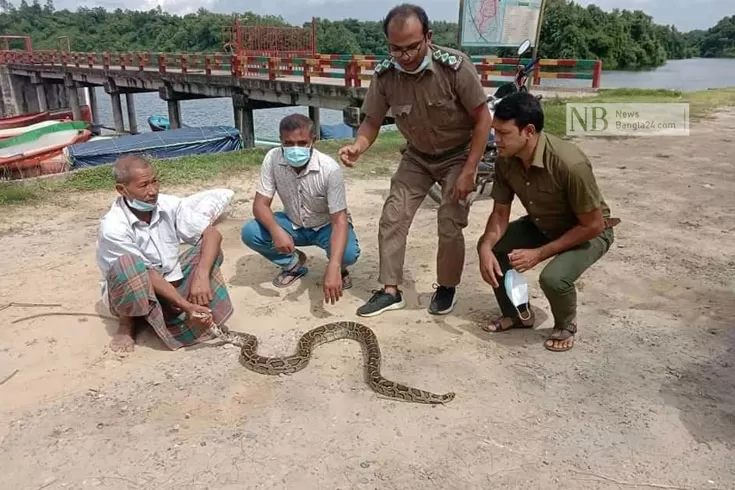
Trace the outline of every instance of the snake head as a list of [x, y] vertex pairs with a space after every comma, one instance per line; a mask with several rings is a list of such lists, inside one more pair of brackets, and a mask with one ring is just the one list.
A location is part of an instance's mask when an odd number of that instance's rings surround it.
[[441, 396], [441, 403], [448, 403], [452, 401], [455, 397], [455, 393], [454, 392], [450, 392]]

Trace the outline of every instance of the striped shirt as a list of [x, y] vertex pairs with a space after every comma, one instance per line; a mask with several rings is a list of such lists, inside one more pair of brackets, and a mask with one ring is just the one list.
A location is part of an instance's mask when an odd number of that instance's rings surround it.
[[302, 228], [320, 229], [330, 223], [332, 214], [347, 209], [345, 183], [340, 165], [332, 158], [316, 149], [312, 149], [312, 155], [305, 169], [299, 173], [285, 161], [281, 147], [271, 149], [266, 155], [261, 168], [260, 178], [256, 188], [257, 193], [272, 199], [277, 193], [284, 207], [285, 212], [295, 229]]

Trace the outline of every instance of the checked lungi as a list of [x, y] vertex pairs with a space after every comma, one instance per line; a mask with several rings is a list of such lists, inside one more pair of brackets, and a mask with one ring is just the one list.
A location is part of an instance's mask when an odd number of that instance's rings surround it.
[[[185, 322], [186, 313], [174, 311], [173, 306], [163, 298], [155, 295], [145, 263], [140, 259], [131, 255], [120, 256], [110, 269], [106, 278], [110, 311], [115, 316], [143, 317], [152, 327], [165, 344], [172, 350], [191, 345], [213, 338], [206, 328], [189, 325]], [[217, 324], [222, 324], [228, 320], [233, 313], [233, 307], [220, 268], [224, 258], [220, 252], [210, 273], [210, 285], [214, 297], [208, 306], [213, 315], [213, 321]], [[194, 272], [199, 263], [201, 255], [201, 243], [183, 252], [179, 258], [184, 277], [176, 289], [184, 298], [188, 297]]]

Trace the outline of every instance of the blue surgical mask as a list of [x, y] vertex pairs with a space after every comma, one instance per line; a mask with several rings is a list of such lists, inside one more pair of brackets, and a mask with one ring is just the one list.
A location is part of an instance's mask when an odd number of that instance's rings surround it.
[[134, 199], [130, 198], [126, 198], [127, 204], [132, 208], [138, 211], [145, 212], [150, 212], [154, 210], [157, 204], [152, 204]]
[[504, 279], [504, 283], [507, 295], [516, 309], [521, 319], [525, 321], [529, 320], [532, 317], [529, 310], [528, 318], [524, 318], [519, 308], [520, 307], [527, 304], [529, 300], [528, 296], [528, 285], [523, 275], [514, 269], [509, 269], [506, 273]]
[[293, 167], [299, 168], [305, 165], [309, 160], [311, 156], [311, 147], [306, 147], [290, 146], [288, 147], [282, 147], [284, 157], [287, 162]]
[[430, 58], [428, 54], [427, 54], [422, 62], [415, 70], [409, 71], [405, 69], [395, 60], [393, 60], [393, 64], [396, 69], [404, 73], [411, 74], [416, 74], [426, 69], [430, 62]]

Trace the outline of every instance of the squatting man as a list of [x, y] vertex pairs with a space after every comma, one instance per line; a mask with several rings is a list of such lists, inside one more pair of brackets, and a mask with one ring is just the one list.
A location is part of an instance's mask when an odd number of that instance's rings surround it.
[[[534, 324], [534, 315], [528, 300], [527, 287], [522, 273], [551, 258], [540, 274], [540, 286], [550, 305], [554, 320], [553, 332], [544, 347], [553, 351], [565, 351], [572, 348], [577, 327], [577, 303], [575, 281], [608, 251], [614, 240], [613, 228], [620, 220], [610, 217], [610, 210], [599, 189], [589, 160], [578, 147], [544, 131], [544, 114], [539, 99], [526, 92], [520, 92], [503, 99], [495, 108], [493, 125], [498, 152], [491, 195], [494, 204], [484, 232], [477, 245], [482, 278], [492, 286], [502, 314], [485, 329], [495, 332], [516, 328], [531, 328]], [[518, 197], [528, 214], [512, 222], [508, 222], [514, 195]]]

